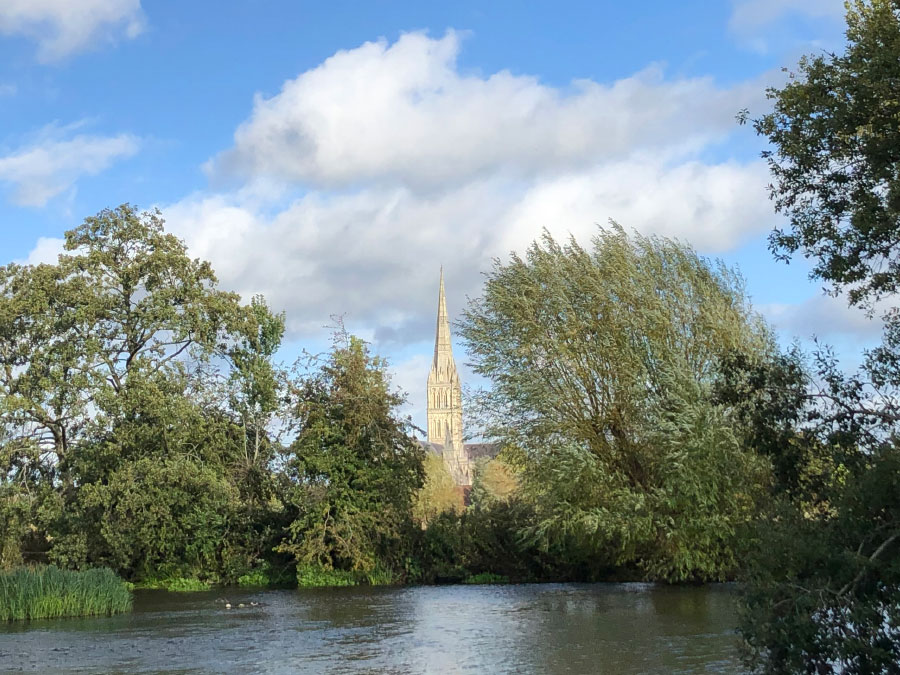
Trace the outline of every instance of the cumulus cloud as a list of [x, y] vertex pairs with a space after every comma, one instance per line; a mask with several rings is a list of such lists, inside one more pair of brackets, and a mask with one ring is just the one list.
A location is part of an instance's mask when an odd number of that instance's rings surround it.
[[34, 142], [0, 158], [0, 181], [12, 185], [12, 200], [19, 205], [38, 207], [45, 205], [51, 198], [68, 189], [83, 175], [94, 175], [109, 167], [115, 161], [135, 154], [139, 147], [139, 140], [132, 135], [100, 136], [71, 133], [78, 125], [61, 128], [51, 124], [38, 133]]
[[371, 182], [400, 182], [413, 188], [441, 188], [500, 172], [520, 177], [591, 167], [600, 160], [626, 156], [639, 150], [666, 152], [703, 146], [733, 131], [735, 111], [763, 99], [764, 84], [752, 81], [736, 88], [721, 89], [709, 78], [667, 80], [658, 65], [607, 85], [582, 79], [563, 89], [544, 85], [536, 78], [502, 71], [486, 77], [459, 71], [456, 61], [461, 36], [452, 30], [438, 40], [421, 33], [405, 34], [392, 44], [382, 40], [336, 54], [318, 66], [285, 83], [278, 94], [268, 99], [257, 95], [250, 118], [236, 130], [233, 148], [218, 156], [208, 167], [214, 176], [264, 177], [328, 188]]
[[36, 265], [44, 263], [47, 264], [56, 264], [58, 260], [58, 256], [64, 252], [65, 239], [50, 237], [40, 237], [34, 247], [25, 259], [15, 261], [21, 264]]
[[286, 311], [290, 339], [319, 335], [333, 314], [346, 314], [347, 326], [392, 349], [432, 337], [438, 266], [443, 264], [451, 313], [461, 311], [467, 296], [477, 296], [492, 259], [522, 249], [546, 228], [559, 239], [571, 234], [584, 241], [611, 217], [628, 229], [682, 238], [708, 253], [725, 252], [774, 224], [765, 189], [767, 172], [760, 160], [712, 162], [710, 149], [736, 129], [734, 113], [764, 93], [763, 83], [745, 83], [725, 89], [708, 79], [668, 79], [656, 68], [610, 84], [579, 82], [567, 88], [552, 88], [524, 75], [463, 73], [455, 62], [460, 36], [452, 32], [439, 39], [409, 33], [392, 44], [377, 42], [337, 54], [289, 82], [272, 99], [258, 99], [248, 120], [237, 129], [234, 147], [211, 161], [212, 172], [234, 171], [245, 179], [234, 191], [201, 192], [161, 207], [170, 229], [187, 241], [192, 255], [211, 260], [223, 285], [247, 296], [262, 292], [274, 308]]
[[139, 0], [3, 0], [0, 4], [0, 34], [11, 35], [24, 35], [38, 42], [38, 59], [43, 62], [57, 61], [77, 52], [93, 47], [99, 42], [109, 42], [121, 37], [135, 38], [144, 29], [144, 19]]
[[171, 228], [186, 239], [193, 254], [211, 260], [222, 281], [246, 295], [263, 292], [275, 307], [286, 310], [292, 335], [316, 333], [334, 313], [346, 313], [349, 322], [370, 327], [377, 342], [392, 346], [426, 338], [433, 332], [433, 308], [438, 264], [444, 266], [451, 303], [461, 310], [466, 295], [477, 296], [482, 281], [481, 272], [490, 268], [492, 258], [522, 249], [546, 228], [560, 239], [572, 234], [584, 241], [612, 216], [627, 228], [686, 239], [706, 251], [725, 251], [753, 233], [770, 228], [772, 221], [764, 190], [765, 168], [760, 163], [705, 165], [694, 161], [669, 168], [661, 160], [637, 159], [605, 164], [590, 171], [522, 183], [501, 178], [486, 178], [435, 194], [421, 194], [404, 186], [376, 187], [338, 196], [312, 192], [273, 215], [224, 195], [199, 196], [162, 208]]

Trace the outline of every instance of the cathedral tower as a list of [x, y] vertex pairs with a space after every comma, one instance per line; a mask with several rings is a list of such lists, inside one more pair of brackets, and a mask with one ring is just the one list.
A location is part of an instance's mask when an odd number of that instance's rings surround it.
[[441, 268], [434, 356], [427, 384], [427, 407], [428, 441], [442, 446], [442, 454], [447, 467], [457, 484], [464, 485], [472, 484], [467, 452], [463, 443], [462, 421], [461, 385], [453, 357], [448, 313], [446, 307], [443, 273]]

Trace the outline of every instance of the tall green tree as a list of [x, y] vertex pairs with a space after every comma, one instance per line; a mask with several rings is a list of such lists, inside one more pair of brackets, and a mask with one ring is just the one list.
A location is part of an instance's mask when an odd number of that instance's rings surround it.
[[397, 409], [405, 399], [391, 390], [384, 359], [370, 355], [364, 341], [337, 330], [333, 349], [324, 361], [313, 359], [312, 368], [296, 382], [298, 435], [289, 449], [288, 473], [294, 485], [290, 497], [297, 515], [289, 527], [289, 534], [281, 549], [294, 555], [301, 570], [308, 566], [364, 575], [382, 571], [402, 576], [405, 553], [409, 551], [409, 533], [415, 529], [412, 512], [415, 494], [424, 482], [423, 449], [410, 435], [410, 423], [399, 418]]
[[[65, 235], [65, 251], [54, 265], [23, 266], [12, 264], [0, 268], [0, 428], [2, 432], [0, 479], [9, 504], [31, 504], [30, 525], [45, 528], [51, 557], [72, 566], [98, 560], [130, 560], [142, 549], [114, 550], [141, 535], [124, 531], [142, 519], [112, 516], [138, 485], [149, 490], [147, 463], [163, 466], [174, 461], [207, 467], [226, 483], [236, 483], [239, 465], [250, 455], [262, 460], [262, 416], [272, 408], [274, 371], [271, 360], [283, 332], [283, 318], [273, 315], [261, 300], [243, 306], [236, 294], [220, 290], [210, 264], [189, 258], [184, 243], [166, 231], [159, 212], [143, 213], [126, 204], [91, 217]], [[230, 376], [243, 395], [228, 400], [217, 383]], [[255, 449], [247, 450], [247, 437], [254, 439]], [[176, 492], [187, 483], [170, 482]], [[125, 529], [113, 534], [110, 523]], [[211, 509], [209, 522], [217, 522]], [[121, 478], [127, 485], [113, 485]]]
[[492, 380], [489, 409], [498, 412], [492, 433], [525, 453], [525, 488], [532, 493], [541, 521], [533, 533], [547, 545], [564, 546], [598, 570], [621, 565], [638, 565], [648, 577], [672, 580], [722, 578], [733, 571], [735, 529], [752, 515], [752, 486], [762, 480], [760, 461], [741, 449], [724, 413], [711, 403], [711, 389], [725, 355], [737, 352], [759, 359], [770, 349], [770, 337], [762, 321], [750, 310], [739, 277], [725, 267], [711, 265], [688, 247], [669, 240], [628, 235], [618, 226], [599, 231], [588, 250], [572, 240], [562, 246], [547, 234], [529, 248], [524, 258], [514, 255], [508, 264], [496, 262], [480, 297], [469, 304], [461, 330], [476, 371]]
[[773, 148], [764, 152], [774, 180], [769, 189], [777, 211], [786, 214], [790, 229], [774, 231], [770, 238], [771, 249], [785, 260], [799, 251], [814, 262], [813, 275], [831, 284], [835, 290], [848, 289], [851, 303], [862, 303], [897, 291], [900, 280], [900, 259], [897, 255], [900, 227], [900, 62], [900, 2], [896, 0], [852, 0], [847, 3], [847, 49], [841, 54], [830, 53], [803, 57], [786, 85], [767, 90], [774, 110], [754, 121], [755, 130], [769, 140]]
[[[765, 672], [895, 672], [900, 659], [900, 518], [900, 449], [897, 442], [900, 420], [900, 319], [895, 309], [887, 312], [882, 345], [863, 354], [863, 365], [857, 374], [844, 373], [833, 353], [821, 348], [815, 358], [816, 371], [801, 406], [792, 392], [784, 415], [757, 414], [754, 425], [765, 430], [748, 438], [764, 446], [780, 436], [769, 432], [794, 426], [797, 442], [782, 433], [782, 482], [791, 487], [761, 522], [744, 606], [742, 628], [750, 665]], [[786, 85], [768, 91], [774, 110], [754, 122], [756, 131], [770, 141], [772, 149], [765, 151], [774, 179], [770, 190], [777, 209], [788, 217], [791, 229], [772, 233], [772, 250], [785, 259], [799, 251], [814, 261], [813, 275], [829, 283], [833, 291], [848, 291], [848, 301], [874, 310], [876, 301], [895, 299], [900, 275], [900, 4], [897, 0], [856, 0], [847, 3], [847, 45], [844, 53], [805, 57]]]

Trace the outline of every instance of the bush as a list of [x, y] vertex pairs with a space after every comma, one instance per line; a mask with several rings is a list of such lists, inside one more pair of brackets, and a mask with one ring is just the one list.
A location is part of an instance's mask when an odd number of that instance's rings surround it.
[[360, 573], [350, 571], [331, 569], [327, 569], [323, 567], [314, 565], [297, 566], [297, 578], [298, 586], [303, 587], [333, 587], [354, 586], [359, 584], [361, 576]]
[[463, 583], [471, 585], [488, 584], [508, 584], [510, 581], [508, 576], [496, 574], [488, 572], [468, 576]]
[[237, 581], [237, 585], [241, 587], [256, 588], [291, 587], [295, 586], [297, 582], [297, 576], [293, 575], [289, 566], [284, 566], [280, 568], [273, 568], [269, 561], [264, 561], [261, 566], [246, 573], [238, 577]]
[[132, 595], [126, 583], [109, 569], [99, 568], [82, 571], [62, 570], [54, 566], [31, 568], [20, 568], [14, 571], [0, 573], [0, 620], [6, 621], [96, 615], [109, 615], [130, 610], [132, 603]]
[[169, 577], [167, 578], [154, 578], [146, 579], [138, 584], [138, 588], [149, 589], [159, 589], [178, 592], [188, 592], [209, 590], [212, 587], [210, 582], [190, 577]]
[[125, 463], [111, 474], [107, 482], [85, 484], [81, 488], [77, 502], [64, 515], [74, 521], [70, 532], [58, 537], [50, 553], [51, 559], [77, 566], [83, 563], [74, 556], [64, 558], [73, 541], [83, 540], [90, 562], [111, 566], [129, 579], [146, 580], [199, 576], [216, 577], [226, 536], [228, 522], [238, 498], [236, 489], [213, 468], [186, 457], [174, 457], [161, 460], [147, 458]]
[[390, 569], [380, 566], [366, 572], [329, 569], [316, 565], [305, 565], [297, 568], [297, 582], [299, 587], [337, 587], [363, 585], [377, 586], [382, 585], [390, 585], [396, 583], [396, 577]]

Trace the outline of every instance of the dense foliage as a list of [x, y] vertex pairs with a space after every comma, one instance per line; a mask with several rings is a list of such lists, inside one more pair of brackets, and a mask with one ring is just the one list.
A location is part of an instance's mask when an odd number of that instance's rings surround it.
[[12, 263], [0, 269], [0, 516], [0, 560], [7, 568], [24, 560], [49, 560], [74, 569], [106, 564], [132, 580], [174, 576], [231, 580], [260, 564], [280, 533], [283, 508], [277, 497], [280, 478], [269, 470], [277, 448], [263, 428], [278, 407], [277, 372], [270, 358], [280, 343], [284, 318], [271, 314], [260, 297], [243, 306], [236, 295], [218, 290], [210, 264], [188, 258], [183, 243], [165, 231], [159, 213], [139, 213], [129, 205], [102, 212], [66, 234], [65, 251], [56, 265], [20, 266]]
[[784, 258], [800, 250], [814, 262], [813, 274], [840, 289], [847, 288], [853, 303], [897, 291], [900, 280], [900, 258], [897, 254], [897, 224], [900, 217], [900, 133], [897, 120], [900, 115], [900, 3], [896, 0], [853, 0], [848, 3], [848, 46], [844, 54], [825, 54], [803, 57], [787, 85], [768, 91], [774, 110], [755, 121], [755, 129], [770, 140], [774, 148], [765, 152], [774, 180], [770, 189], [776, 208], [789, 218], [790, 231], [776, 230], [771, 237], [772, 249]]
[[[756, 554], [746, 562], [750, 583], [744, 605], [742, 629], [750, 665], [766, 672], [895, 672], [900, 659], [900, 411], [900, 316], [895, 308], [887, 311], [882, 345], [866, 352], [858, 374], [846, 374], [826, 348], [815, 354], [812, 376], [803, 376], [799, 359], [788, 359], [769, 371], [749, 370], [731, 379], [722, 396], [743, 401], [740, 427], [746, 443], [773, 458], [780, 489], [756, 531]], [[790, 218], [791, 232], [774, 232], [772, 246], [785, 257], [799, 250], [815, 260], [814, 275], [847, 292], [848, 302], [876, 311], [878, 300], [893, 302], [900, 277], [900, 58], [900, 4], [895, 0], [858, 0], [848, 3], [846, 53], [803, 58], [787, 85], [769, 91], [775, 110], [755, 122], [756, 130], [773, 144], [766, 153], [775, 179], [771, 190], [777, 208]]]
[[404, 578], [410, 538], [414, 494], [423, 484], [423, 449], [409, 433], [408, 425], [397, 419], [394, 410], [403, 399], [390, 391], [385, 360], [371, 356], [361, 340], [338, 331], [334, 351], [318, 366], [300, 380], [297, 412], [300, 432], [288, 450], [288, 475], [293, 483], [287, 498], [297, 514], [288, 529], [289, 535], [280, 548], [294, 556], [306, 575], [309, 567], [379, 576], [384, 579]]
[[[781, 478], [782, 490], [775, 495], [768, 511], [761, 517], [754, 536], [756, 548], [745, 564], [750, 584], [746, 589], [742, 628], [752, 664], [767, 672], [804, 671], [881, 672], [900, 661], [900, 555], [900, 453], [894, 436], [900, 413], [896, 406], [900, 371], [882, 361], [885, 347], [871, 352], [858, 375], [843, 374], [827, 352], [816, 355], [816, 386], [809, 389], [799, 406], [785, 415], [774, 409], [770, 418], [759, 417], [746, 427], [748, 439], [763, 435], [799, 414], [800, 422], [793, 438], [785, 442], [777, 462], [793, 468]], [[781, 383], [773, 379], [745, 398], [745, 406], [752, 407], [759, 398], [769, 398]]]
[[461, 330], [477, 372], [490, 378], [493, 390], [485, 397], [494, 417], [492, 433], [517, 450], [522, 459], [524, 487], [534, 505], [536, 520], [530, 535], [546, 549], [564, 550], [569, 561], [593, 570], [592, 578], [619, 566], [637, 567], [645, 577], [673, 581], [728, 578], [736, 568], [736, 538], [739, 528], [754, 516], [754, 491], [767, 480], [765, 465], [739, 444], [725, 409], [712, 401], [712, 388], [726, 357], [736, 354], [760, 362], [771, 351], [769, 334], [747, 304], [739, 278], [725, 267], [709, 265], [687, 246], [663, 239], [630, 237], [617, 226], [599, 232], [588, 250], [571, 241], [561, 246], [547, 234], [521, 258], [514, 255], [508, 264], [498, 262], [487, 278], [483, 296], [470, 303]]

